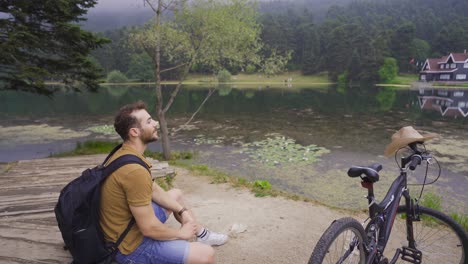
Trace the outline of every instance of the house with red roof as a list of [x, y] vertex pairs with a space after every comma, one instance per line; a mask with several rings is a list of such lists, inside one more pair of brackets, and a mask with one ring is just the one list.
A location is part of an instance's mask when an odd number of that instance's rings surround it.
[[468, 82], [468, 53], [464, 52], [465, 53], [450, 53], [449, 55], [438, 58], [430, 58], [425, 61], [419, 75], [419, 80], [424, 81], [452, 82]]

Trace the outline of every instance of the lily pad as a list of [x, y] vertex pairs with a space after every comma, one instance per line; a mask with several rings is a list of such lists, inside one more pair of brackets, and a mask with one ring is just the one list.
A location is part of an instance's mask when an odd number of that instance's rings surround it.
[[304, 146], [297, 144], [294, 139], [276, 134], [267, 134], [275, 137], [269, 137], [264, 140], [250, 143], [244, 144], [241, 153], [246, 153], [255, 161], [271, 167], [281, 166], [294, 164], [295, 165], [304, 165], [311, 164], [318, 160], [320, 156], [330, 152], [328, 149], [314, 145]]
[[110, 135], [116, 134], [115, 130], [113, 125], [101, 125], [97, 126], [94, 126], [87, 129], [88, 130], [92, 132], [101, 134]]

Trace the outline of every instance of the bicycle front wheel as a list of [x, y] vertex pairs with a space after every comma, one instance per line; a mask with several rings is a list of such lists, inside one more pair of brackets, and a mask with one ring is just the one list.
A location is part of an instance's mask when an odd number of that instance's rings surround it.
[[[453, 219], [438, 211], [428, 208], [419, 206], [419, 210], [420, 221], [413, 221], [413, 231], [416, 247], [421, 253], [422, 263], [427, 264], [440, 264], [442, 263], [465, 264], [468, 246], [467, 235], [461, 226], [456, 223]], [[406, 204], [399, 207], [390, 238], [386, 248], [385, 252], [394, 252], [398, 248], [407, 247], [408, 243], [406, 237]], [[410, 263], [400, 257], [396, 263]], [[393, 257], [385, 254], [389, 258]]]
[[323, 234], [317, 243], [309, 260], [308, 264], [335, 263], [354, 263], [361, 264], [365, 263], [365, 254], [364, 247], [366, 243], [366, 238], [363, 227], [359, 222], [352, 218], [346, 217], [348, 218], [342, 218], [333, 222]]

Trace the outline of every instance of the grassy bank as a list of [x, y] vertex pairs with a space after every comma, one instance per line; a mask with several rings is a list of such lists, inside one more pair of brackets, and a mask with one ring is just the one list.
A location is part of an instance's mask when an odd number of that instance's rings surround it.
[[[378, 86], [390, 86], [392, 85], [406, 87], [412, 86], [413, 84], [419, 80], [419, 75], [417, 74], [399, 74], [395, 79], [388, 83], [382, 84], [378, 84]], [[448, 83], [444, 82], [429, 82], [427, 83], [420, 83], [425, 85], [427, 84], [428, 87], [437, 88], [468, 88], [468, 83], [462, 83], [452, 82]]]
[[[266, 76], [266, 75], [257, 73], [253, 74], [245, 74], [243, 73], [232, 76], [230, 81], [223, 84], [237, 85], [239, 86], [246, 85], [257, 85], [286, 86], [291, 85], [295, 86], [299, 85], [322, 84], [328, 84], [332, 83], [328, 78], [328, 74], [325, 72], [313, 75], [303, 75], [298, 71], [291, 72], [288, 72], [272, 76]], [[183, 82], [183, 84], [191, 85], [204, 84], [218, 84], [217, 78], [213, 75], [191, 74]], [[127, 83], [101, 83], [101, 85], [118, 85], [127, 84], [136, 85], [147, 84], [149, 83], [133, 82]], [[163, 84], [177, 84], [179, 81], [164, 81]]]

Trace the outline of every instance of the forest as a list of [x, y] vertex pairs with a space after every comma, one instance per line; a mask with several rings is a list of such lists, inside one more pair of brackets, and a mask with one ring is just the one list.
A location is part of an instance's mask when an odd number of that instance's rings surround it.
[[[265, 47], [260, 51], [267, 57], [273, 50], [281, 54], [291, 54], [286, 67], [288, 71], [300, 71], [306, 75], [327, 72], [330, 80], [335, 81], [341, 77], [350, 82], [382, 82], [385, 77], [378, 71], [387, 65], [397, 67], [399, 73], [417, 73], [425, 58], [442, 56], [452, 52], [464, 52], [468, 47], [468, 0], [359, 0], [323, 1], [313, 0], [291, 1], [281, 1], [257, 2], [257, 20], [261, 27], [260, 38]], [[142, 26], [134, 25], [104, 31], [99, 34], [112, 42], [93, 52], [92, 57], [104, 70], [105, 74], [118, 71], [131, 80], [154, 80], [153, 71], [150, 57], [143, 51], [129, 45], [129, 35]], [[221, 67], [233, 74], [241, 72], [255, 73], [261, 70], [261, 65], [234, 66], [226, 64]], [[191, 67], [191, 73], [213, 74], [221, 70], [199, 63]], [[169, 74], [162, 75], [163, 79], [174, 79], [178, 77], [176, 71]], [[89, 23], [86, 27], [93, 28]]]

